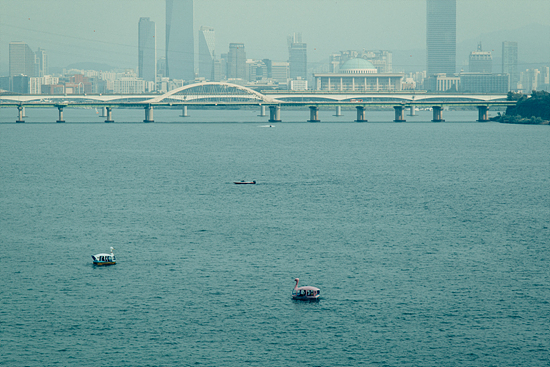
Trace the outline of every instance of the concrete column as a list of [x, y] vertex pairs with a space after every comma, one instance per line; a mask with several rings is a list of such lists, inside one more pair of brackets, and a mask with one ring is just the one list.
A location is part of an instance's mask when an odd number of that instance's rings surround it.
[[478, 110], [478, 118], [477, 122], [487, 122], [489, 121], [488, 112], [488, 107], [486, 106], [477, 106]]
[[23, 109], [22, 113], [23, 111], [23, 117], [26, 117], [24, 118], [28, 117], [26, 114], [26, 112], [25, 107], [22, 107]]
[[182, 106], [182, 115], [181, 113], [180, 117], [189, 117], [188, 113], [188, 109], [187, 106]]
[[342, 116], [341, 110], [341, 106], [336, 106], [335, 116], [339, 117]]
[[311, 106], [309, 107], [310, 111], [310, 120], [307, 121], [309, 122], [320, 122], [318, 115], [318, 107], [316, 106]]
[[151, 105], [147, 105], [145, 108], [145, 118], [143, 122], [147, 123], [151, 123], [154, 122], [153, 117], [153, 108]]
[[406, 120], [404, 118], [404, 107], [402, 106], [394, 106], [395, 113], [395, 117], [394, 122], [406, 122]]
[[270, 106], [270, 118], [269, 122], [281, 122], [281, 118], [280, 114], [281, 108], [280, 106]]
[[357, 120], [354, 122], [368, 122], [365, 117], [365, 110], [364, 106], [356, 106], [357, 112]]
[[102, 110], [102, 115], [101, 113], [100, 117], [105, 118], [107, 117], [107, 107], [103, 107]]
[[263, 117], [267, 116], [266, 113], [266, 106], [264, 105], [262, 105], [260, 110], [260, 115], [257, 116]]
[[112, 107], [105, 107], [105, 111], [106, 117], [105, 123], [112, 123], [115, 121], [112, 118]]
[[442, 107], [440, 106], [433, 106], [432, 108], [433, 114], [433, 118], [432, 122], [442, 122], [446, 121], [442, 118]]
[[59, 120], [58, 118], [57, 123], [65, 123], [63, 116], [63, 106], [58, 106], [59, 114]]
[[409, 116], [415, 116], [416, 108], [415, 106], [410, 106], [409, 111]]
[[24, 123], [25, 121], [23, 120], [24, 112], [24, 107], [20, 106], [18, 106], [18, 120], [17, 118], [16, 123]]

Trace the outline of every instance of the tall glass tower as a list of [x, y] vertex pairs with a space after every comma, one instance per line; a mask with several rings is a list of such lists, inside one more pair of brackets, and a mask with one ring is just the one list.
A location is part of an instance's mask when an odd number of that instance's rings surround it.
[[510, 87], [513, 91], [517, 88], [517, 84], [519, 80], [518, 65], [518, 43], [514, 42], [504, 41], [502, 45], [502, 72], [510, 75]]
[[189, 81], [194, 80], [194, 52], [193, 19], [193, 0], [166, 0], [166, 76], [172, 79], [181, 79]]
[[208, 80], [214, 80], [213, 71], [214, 71], [215, 45], [215, 32], [213, 28], [205, 27], [201, 27], [199, 34], [199, 77], [202, 77]]
[[35, 54], [27, 44], [23, 42], [10, 42], [9, 47], [9, 75], [12, 76], [25, 75], [29, 77], [34, 77], [36, 70], [35, 66], [36, 58]]
[[441, 73], [452, 74], [456, 73], [456, 0], [427, 0], [427, 74], [430, 75]]
[[156, 81], [157, 60], [156, 51], [156, 25], [148, 18], [140, 18], [138, 28], [138, 69], [139, 77], [149, 81]]
[[295, 34], [291, 36], [287, 37], [289, 52], [290, 76], [293, 80], [299, 77], [303, 79], [307, 79], [307, 44], [302, 42], [302, 37], [301, 33]]

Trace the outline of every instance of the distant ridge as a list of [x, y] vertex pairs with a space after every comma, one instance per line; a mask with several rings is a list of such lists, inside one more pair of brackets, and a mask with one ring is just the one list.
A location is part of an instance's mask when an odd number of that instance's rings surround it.
[[69, 65], [64, 68], [68, 70], [71, 69], [89, 70], [102, 71], [110, 71], [114, 68], [111, 66], [106, 64], [91, 62], [77, 62], [79, 63], [74, 63]]

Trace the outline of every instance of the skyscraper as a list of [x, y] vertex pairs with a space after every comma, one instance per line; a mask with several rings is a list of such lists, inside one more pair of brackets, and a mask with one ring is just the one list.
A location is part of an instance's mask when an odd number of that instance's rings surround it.
[[201, 27], [199, 34], [199, 76], [207, 79], [208, 80], [214, 80], [213, 72], [215, 53], [215, 32], [213, 28], [205, 27]]
[[173, 79], [194, 80], [194, 52], [193, 21], [193, 0], [166, 0], [166, 76]]
[[235, 78], [246, 79], [246, 54], [245, 49], [243, 43], [230, 43], [229, 48], [229, 52], [227, 58], [227, 78]]
[[427, 74], [431, 75], [439, 73], [454, 74], [456, 71], [456, 0], [427, 0]]
[[483, 51], [482, 48], [481, 42], [480, 42], [476, 51], [471, 52], [469, 58], [469, 72], [486, 73], [492, 73], [492, 55], [490, 51]]
[[518, 66], [518, 46], [517, 42], [504, 41], [502, 45], [502, 72], [510, 75], [510, 86], [511, 90], [516, 90], [519, 79]]
[[25, 75], [29, 77], [35, 77], [35, 54], [28, 45], [22, 42], [10, 42], [9, 47], [9, 75], [12, 76]]
[[307, 79], [307, 44], [302, 42], [302, 37], [300, 33], [299, 33], [289, 37], [288, 38], [289, 55], [290, 73], [290, 78], [295, 79], [299, 77], [303, 79]]
[[157, 68], [156, 43], [156, 27], [155, 22], [150, 21], [150, 18], [143, 17], [139, 19], [138, 30], [138, 75], [145, 80], [150, 81], [156, 81]]
[[35, 54], [35, 62], [36, 67], [35, 76], [42, 77], [49, 74], [49, 71], [48, 56], [45, 50], [38, 48], [37, 52]]

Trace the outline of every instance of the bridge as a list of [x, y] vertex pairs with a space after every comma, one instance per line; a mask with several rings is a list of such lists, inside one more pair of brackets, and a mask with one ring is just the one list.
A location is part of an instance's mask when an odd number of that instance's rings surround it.
[[383, 93], [363, 92], [287, 91], [268, 91], [261, 93], [246, 87], [230, 83], [212, 82], [205, 82], [180, 87], [164, 94], [116, 95], [109, 94], [103, 95], [0, 95], [0, 108], [17, 108], [20, 113], [16, 122], [22, 123], [26, 107], [32, 108], [43, 107], [59, 108], [59, 122], [63, 122], [63, 108], [103, 108], [107, 122], [114, 122], [112, 114], [113, 108], [143, 108], [145, 112], [144, 122], [153, 122], [153, 107], [164, 107], [181, 108], [185, 117], [189, 106], [219, 107], [258, 106], [262, 109], [260, 116], [266, 116], [266, 108], [270, 109], [270, 122], [281, 122], [281, 107], [307, 107], [310, 111], [310, 122], [319, 122], [318, 112], [320, 108], [336, 108], [336, 116], [340, 116], [342, 107], [351, 107], [357, 110], [357, 122], [367, 122], [366, 113], [368, 107], [393, 107], [395, 112], [395, 122], [405, 122], [404, 111], [409, 108], [412, 116], [416, 108], [432, 108], [434, 122], [444, 121], [442, 115], [443, 107], [476, 107], [478, 111], [478, 121], [488, 121], [488, 111], [490, 107], [515, 105], [515, 101], [508, 101], [506, 94], [437, 94], [406, 92]]

